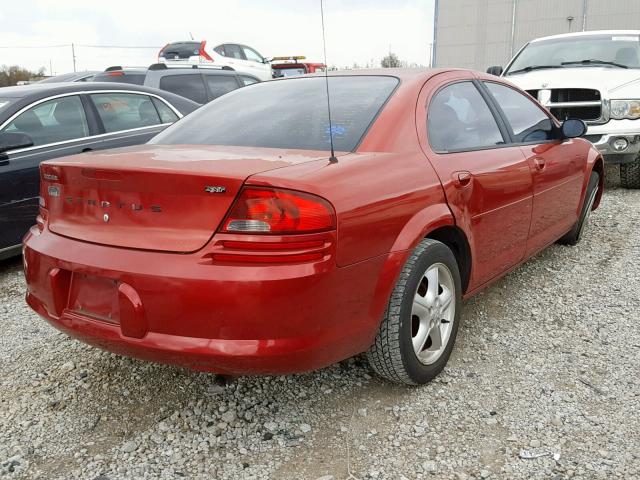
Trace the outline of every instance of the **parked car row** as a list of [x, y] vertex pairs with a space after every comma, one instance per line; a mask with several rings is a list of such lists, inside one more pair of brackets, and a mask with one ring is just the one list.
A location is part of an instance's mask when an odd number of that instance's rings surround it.
[[259, 82], [260, 79], [252, 75], [216, 68], [177, 68], [169, 67], [165, 64], [153, 64], [148, 69], [130, 68], [123, 68], [119, 66], [108, 67], [104, 72], [95, 75], [94, 81], [126, 83], [148, 86], [176, 94], [201, 104], [208, 102], [238, 88]]

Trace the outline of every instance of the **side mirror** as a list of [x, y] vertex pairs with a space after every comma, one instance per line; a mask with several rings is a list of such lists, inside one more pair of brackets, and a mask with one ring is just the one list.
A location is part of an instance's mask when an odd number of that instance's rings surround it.
[[583, 136], [586, 133], [587, 129], [585, 122], [579, 119], [568, 119], [563, 122], [561, 127], [563, 138], [574, 138]]
[[497, 76], [501, 76], [503, 72], [503, 70], [502, 66], [491, 66], [485, 71], [489, 74]]
[[0, 153], [20, 148], [24, 148], [28, 147], [33, 146], [33, 142], [32, 138], [28, 135], [24, 133], [18, 132], [4, 132], [0, 134]]

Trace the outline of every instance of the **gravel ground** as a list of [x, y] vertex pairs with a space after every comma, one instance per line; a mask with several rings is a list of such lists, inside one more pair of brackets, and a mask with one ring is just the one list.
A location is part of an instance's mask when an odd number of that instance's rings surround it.
[[[23, 300], [24, 285], [19, 260], [0, 263], [0, 476], [10, 479], [126, 479], [141, 478], [264, 479], [333, 479], [498, 478], [521, 479], [578, 478], [640, 478], [640, 387], [639, 278], [640, 246], [640, 191], [611, 190], [607, 193], [581, 245], [575, 248], [553, 246], [466, 304], [457, 344], [447, 368], [436, 381], [422, 388], [402, 388], [374, 377], [359, 357], [311, 374], [282, 377], [244, 377], [222, 386], [214, 376], [124, 358], [83, 345], [54, 330], [29, 310]], [[548, 455], [533, 459], [520, 459], [521, 450]]]

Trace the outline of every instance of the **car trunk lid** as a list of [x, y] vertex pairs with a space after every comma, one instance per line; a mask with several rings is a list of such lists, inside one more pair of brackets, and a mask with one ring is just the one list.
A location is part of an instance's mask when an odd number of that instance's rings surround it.
[[140, 146], [68, 157], [42, 163], [42, 194], [48, 210], [48, 227], [54, 233], [84, 241], [120, 247], [177, 252], [192, 252], [203, 247], [218, 227], [246, 179], [254, 174], [301, 163], [328, 158], [326, 152], [238, 147], [144, 145]]

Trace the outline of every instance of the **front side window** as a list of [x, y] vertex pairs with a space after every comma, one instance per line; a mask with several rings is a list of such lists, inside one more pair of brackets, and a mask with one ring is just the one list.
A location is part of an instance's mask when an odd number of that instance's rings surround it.
[[553, 139], [555, 135], [554, 126], [550, 118], [535, 104], [527, 97], [513, 89], [506, 86], [491, 82], [485, 82], [485, 84], [496, 101], [504, 113], [511, 128], [515, 142], [520, 143], [543, 141]]
[[243, 49], [246, 59], [252, 61], [260, 63], [263, 63], [264, 60], [262, 56], [257, 52], [249, 47], [243, 46]]
[[101, 93], [89, 95], [97, 110], [106, 132], [108, 133], [156, 125], [161, 123], [158, 113], [150, 97], [146, 95], [123, 93]]
[[82, 102], [78, 96], [67, 96], [50, 100], [39, 104], [22, 113], [3, 129], [3, 132], [10, 132], [23, 133], [31, 137], [34, 146], [43, 145], [59, 142], [72, 140], [88, 136], [89, 130]]
[[332, 132], [336, 151], [353, 151], [376, 116], [398, 84], [398, 78], [386, 76], [354, 76], [329, 76], [332, 125], [330, 130], [328, 121], [325, 77], [303, 77], [255, 84], [250, 88], [240, 88], [200, 108], [152, 139], [151, 144], [178, 144], [219, 145], [329, 151]]
[[239, 88], [237, 81], [235, 76], [213, 75], [209, 74], [204, 76], [212, 99], [217, 98], [238, 88]]
[[430, 145], [436, 152], [446, 152], [479, 148], [485, 148], [502, 144], [504, 140], [494, 117], [486, 103], [477, 89], [472, 82], [467, 81], [446, 86], [437, 93], [431, 101], [427, 115], [428, 133]]
[[201, 104], [206, 103], [207, 97], [204, 83], [201, 76], [198, 72], [197, 74], [170, 75], [164, 76], [160, 79], [159, 86], [160, 89], [182, 96]]

